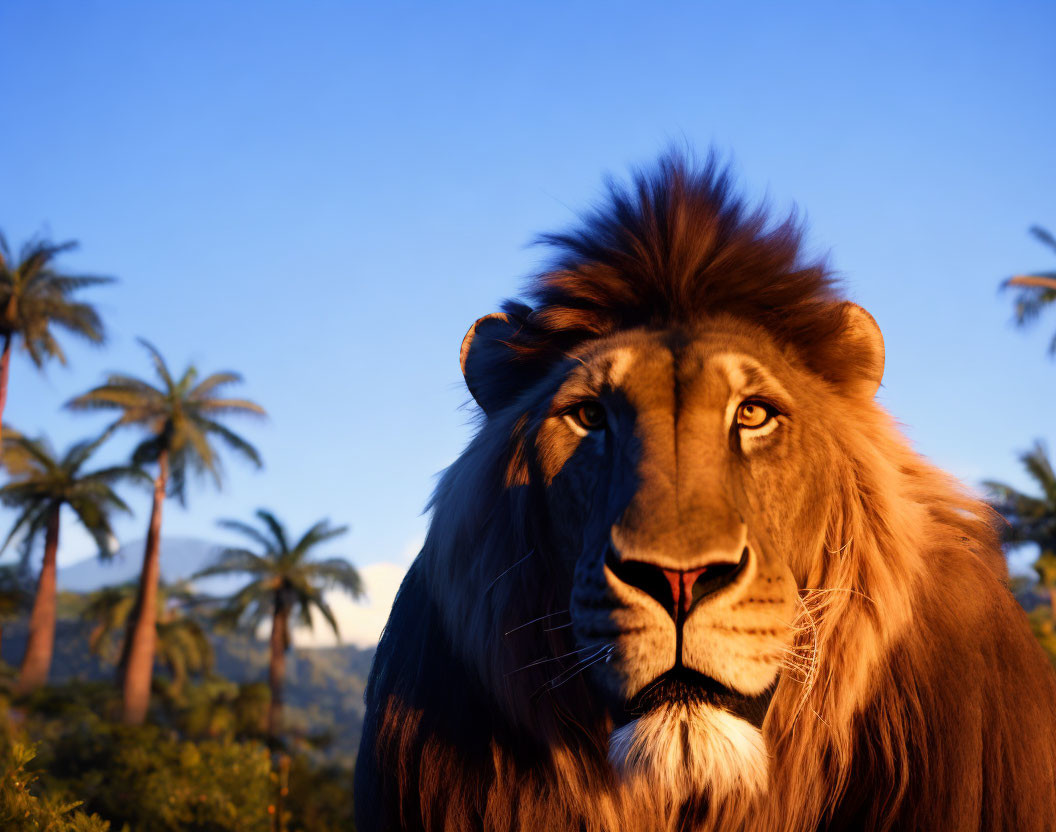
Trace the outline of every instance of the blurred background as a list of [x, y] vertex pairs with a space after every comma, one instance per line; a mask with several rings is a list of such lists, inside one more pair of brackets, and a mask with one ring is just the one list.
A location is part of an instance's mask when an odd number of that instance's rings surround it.
[[[56, 453], [101, 431], [123, 412], [63, 408], [117, 372], [159, 384], [145, 337], [177, 377], [192, 363], [202, 379], [228, 369], [243, 376], [230, 394], [259, 405], [268, 416], [226, 412], [224, 424], [256, 449], [262, 466], [224, 444], [202, 473], [189, 466], [184, 502], [167, 498], [158, 555], [164, 584], [186, 580], [216, 560], [217, 547], [260, 543], [216, 522], [230, 517], [262, 528], [257, 508], [274, 511], [294, 539], [323, 518], [351, 530], [313, 548], [313, 556], [346, 558], [360, 584], [330, 575], [323, 580], [311, 630], [293, 616], [286, 719], [316, 765], [352, 764], [364, 675], [398, 583], [422, 542], [428, 520], [423, 511], [439, 471], [455, 459], [471, 435], [473, 411], [458, 368], [458, 345], [471, 322], [514, 295], [542, 262], [535, 235], [567, 226], [600, 195], [606, 175], [619, 179], [671, 146], [716, 150], [733, 164], [746, 195], [806, 219], [810, 251], [827, 255], [851, 297], [871, 311], [885, 334], [888, 361], [880, 397], [921, 452], [983, 495], [991, 479], [1033, 496], [1043, 480], [1019, 458], [1052, 435], [1055, 309], [1028, 326], [1016, 326], [1017, 300], [1045, 300], [999, 287], [1013, 275], [1042, 275], [1056, 268], [1056, 248], [1029, 228], [1056, 230], [1056, 81], [1050, 53], [1056, 10], [1052, 3], [535, 3], [518, 6], [477, 3], [8, 2], [0, 3], [0, 75], [6, 126], [0, 133], [0, 226], [14, 264], [24, 243], [79, 241], [48, 260], [57, 274], [113, 276], [116, 282], [77, 288], [75, 299], [93, 306], [105, 328], [105, 344], [55, 329], [67, 361], [32, 362], [15, 334], [3, 428], [49, 439]], [[115, 480], [115, 492], [132, 511], [113, 513], [108, 561], [71, 504], [63, 507], [57, 552], [59, 623], [53, 681], [121, 679], [126, 661], [63, 639], [86, 635], [85, 598], [139, 578], [151, 508], [151, 486]], [[249, 610], [233, 633], [211, 647], [237, 698], [266, 677], [271, 616]], [[120, 828], [258, 828], [119, 816], [102, 797], [77, 796]], [[94, 453], [88, 467], [122, 466], [149, 431], [116, 430]], [[45, 523], [29, 546], [16, 534], [0, 563], [23, 564], [35, 582], [47, 544]], [[26, 611], [5, 628], [3, 658], [15, 673], [26, 651]], [[246, 574], [228, 571], [193, 585], [219, 599], [240, 589]], [[1012, 550], [1013, 571], [1033, 579], [1037, 545]], [[325, 829], [324, 821], [299, 808], [289, 828]], [[148, 718], [185, 738], [195, 732], [172, 716]], [[176, 592], [159, 610], [200, 614]], [[6, 535], [25, 508], [9, 502], [0, 517]], [[292, 811], [269, 798], [263, 828]], [[150, 478], [157, 476], [157, 453], [140, 458]], [[110, 609], [112, 630], [133, 629]]]

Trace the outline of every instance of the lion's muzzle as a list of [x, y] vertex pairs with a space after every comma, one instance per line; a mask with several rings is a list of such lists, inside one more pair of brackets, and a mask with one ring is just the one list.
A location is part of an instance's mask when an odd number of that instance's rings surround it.
[[606, 563], [619, 580], [645, 592], [660, 604], [669, 613], [679, 630], [689, 614], [699, 603], [733, 583], [747, 566], [749, 555], [748, 547], [744, 547], [738, 560], [719, 560], [691, 569], [674, 569], [639, 560], [619, 560], [611, 548]]

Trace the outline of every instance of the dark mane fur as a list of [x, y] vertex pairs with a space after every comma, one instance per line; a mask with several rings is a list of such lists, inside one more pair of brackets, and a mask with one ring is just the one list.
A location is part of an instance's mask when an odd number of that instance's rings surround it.
[[697, 171], [676, 153], [663, 158], [654, 172], [639, 171], [628, 188], [610, 180], [606, 200], [569, 232], [543, 235], [538, 241], [554, 250], [551, 267], [532, 281], [527, 290], [529, 305], [508, 301], [505, 308], [525, 321], [514, 343], [528, 356], [552, 356], [587, 339], [641, 326], [668, 327], [689, 324], [721, 314], [756, 322], [781, 343], [795, 346], [809, 358], [814, 345], [823, 343], [838, 330], [843, 320], [833, 307], [837, 287], [824, 262], [806, 260], [801, 253], [803, 235], [793, 215], [774, 225], [762, 208], [752, 210], [734, 193], [731, 174], [713, 156]]

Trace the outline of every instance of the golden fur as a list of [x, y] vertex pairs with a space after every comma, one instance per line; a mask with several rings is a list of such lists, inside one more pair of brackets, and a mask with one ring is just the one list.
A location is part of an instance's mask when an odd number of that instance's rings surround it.
[[[1008, 590], [992, 512], [911, 450], [873, 396], [883, 368], [882, 342], [869, 316], [842, 301], [823, 266], [801, 262], [794, 225], [771, 227], [729, 195], [727, 178], [711, 163], [699, 174], [670, 158], [568, 234], [548, 238], [560, 256], [529, 290], [533, 306], [515, 303], [474, 325], [461, 352], [468, 386], [485, 413], [478, 435], [440, 480], [427, 543], [401, 588], [372, 669], [356, 784], [357, 828], [461, 830], [783, 830], [854, 829], [1042, 830], [1056, 827], [1056, 679]], [[741, 556], [744, 566], [678, 623], [626, 567], [643, 561], [672, 570], [732, 564]], [[673, 648], [680, 662], [724, 691], [707, 699], [657, 700], [621, 719], [621, 707], [649, 692], [651, 679], [668, 668]], [[761, 390], [789, 403], [770, 435], [729, 428], [738, 404]], [[585, 399], [604, 401], [612, 434], [579, 429], [569, 410]]]

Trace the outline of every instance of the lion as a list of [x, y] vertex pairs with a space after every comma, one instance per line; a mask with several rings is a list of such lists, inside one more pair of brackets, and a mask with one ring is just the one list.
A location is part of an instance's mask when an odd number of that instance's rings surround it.
[[875, 398], [884, 368], [884, 338], [870, 314], [846, 299], [824, 261], [805, 257], [797, 216], [776, 223], [736, 194], [730, 170], [712, 156], [701, 166], [672, 153], [625, 185], [610, 184], [605, 200], [571, 230], [542, 238], [555, 251], [551, 265], [530, 283], [525, 297], [474, 323], [460, 349], [465, 382], [480, 411], [479, 430], [436, 487], [428, 536], [398, 593], [371, 670], [355, 784], [356, 828], [374, 830], [1023, 830], [1056, 829], [1056, 677], [1007, 587], [996, 514], [913, 451]]

